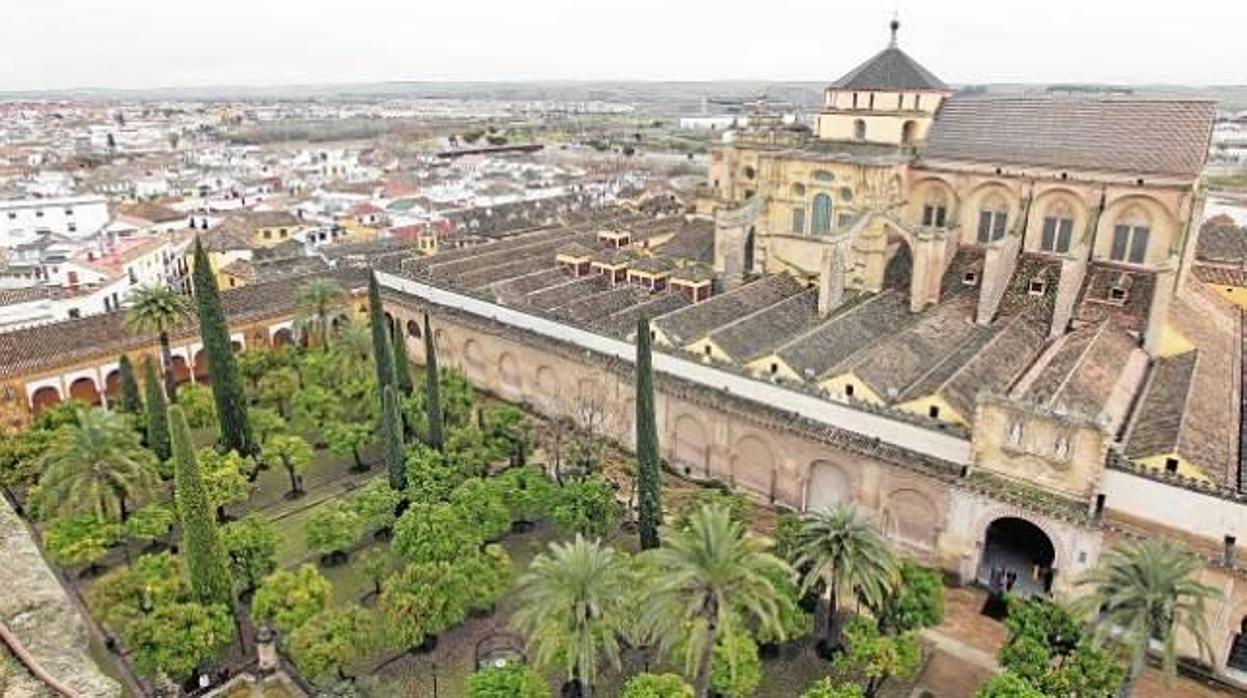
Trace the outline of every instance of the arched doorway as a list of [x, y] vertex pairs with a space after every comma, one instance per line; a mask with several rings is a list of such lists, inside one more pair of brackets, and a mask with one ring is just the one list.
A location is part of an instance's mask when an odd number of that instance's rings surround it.
[[105, 379], [105, 393], [110, 402], [119, 399], [121, 394], [121, 377], [119, 369], [114, 369], [108, 373]]
[[293, 332], [288, 328], [282, 328], [273, 334], [273, 346], [278, 347], [291, 346], [294, 342]]
[[190, 379], [191, 371], [184, 356], [176, 355], [172, 357], [172, 368], [175, 384], [180, 385], [186, 382]]
[[36, 415], [40, 414], [45, 408], [55, 405], [61, 402], [61, 396], [59, 391], [56, 387], [50, 386], [43, 386], [35, 391], [31, 397], [32, 412]]
[[1055, 573], [1055, 547], [1048, 535], [1038, 526], [1024, 519], [1013, 517], [1002, 517], [993, 521], [987, 528], [977, 575], [979, 582], [989, 586], [1003, 586], [1006, 590], [1023, 597], [1046, 593], [1050, 590]]
[[90, 377], [80, 377], [71, 383], [69, 390], [70, 399], [97, 406], [101, 404], [101, 398], [95, 383]]
[[908, 293], [912, 277], [913, 259], [909, 246], [905, 239], [899, 236], [892, 236], [889, 240], [889, 247], [897, 247], [885, 266], [883, 284], [884, 288], [889, 288]]
[[193, 363], [194, 375], [197, 382], [206, 383], [209, 378], [209, 374], [206, 351], [202, 349], [195, 354]]

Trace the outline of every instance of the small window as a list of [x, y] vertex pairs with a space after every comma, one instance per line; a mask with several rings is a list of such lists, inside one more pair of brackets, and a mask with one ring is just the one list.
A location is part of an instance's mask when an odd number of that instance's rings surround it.
[[867, 134], [867, 123], [862, 119], [857, 119], [854, 123], [854, 138], [859, 141], [863, 141], [866, 140]]
[[777, 374], [778, 370], [778, 364], [773, 362], [770, 366], [770, 372], [772, 375]]
[[792, 221], [791, 232], [795, 234], [803, 234], [805, 231], [805, 211], [803, 207], [794, 207], [792, 210]]
[[710, 356], [712, 351], [712, 349], [710, 345], [706, 345], [703, 351], [706, 356]]
[[66, 208], [64, 212], [65, 216], [73, 216], [74, 214], [74, 209], [72, 208]]
[[1165, 468], [1166, 472], [1172, 473], [1176, 473], [1178, 471], [1179, 461], [1175, 458], [1170, 457], [1165, 459]]
[[76, 319], [80, 317], [80, 311], [76, 308], [70, 308], [67, 312], [67, 316], [72, 319]]
[[1011, 424], [1009, 438], [1010, 444], [1016, 447], [1021, 445], [1023, 433], [1023, 426], [1020, 421], [1016, 421]]
[[41, 218], [45, 215], [43, 210], [36, 210], [36, 217]]
[[17, 213], [12, 211], [8, 212], [8, 217], [11, 221], [17, 218]]
[[1059, 436], [1054, 443], [1054, 455], [1057, 460], [1064, 460], [1068, 457], [1069, 447], [1068, 438], [1064, 436]]
[[409, 336], [416, 338], [421, 338], [421, 333], [420, 324], [415, 320], [409, 320], [406, 324], [406, 329]]
[[934, 405], [930, 405], [928, 409], [928, 416], [933, 419], [938, 419], [940, 415], [940, 408]]
[[1109, 292], [1109, 300], [1118, 303], [1124, 303], [1127, 296], [1127, 290], [1121, 287], [1112, 287]]
[[846, 397], [854, 397], [854, 387], [851, 383], [846, 385], [844, 389], [844, 393]]
[[962, 280], [963, 284], [969, 286], [974, 286], [977, 282], [977, 276], [976, 272], [972, 271], [968, 271], [963, 274]]
[[1028, 289], [1029, 294], [1033, 296], [1042, 296], [1046, 290], [1046, 281], [1042, 279], [1037, 278], [1030, 281]]

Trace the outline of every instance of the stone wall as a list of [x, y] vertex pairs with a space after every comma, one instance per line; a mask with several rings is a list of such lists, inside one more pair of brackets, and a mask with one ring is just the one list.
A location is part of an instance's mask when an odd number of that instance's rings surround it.
[[0, 497], [0, 560], [4, 560], [4, 593], [0, 593], [0, 619], [17, 638], [42, 669], [83, 696], [93, 698], [110, 698], [121, 695], [120, 685], [102, 673], [87, 652], [89, 637], [87, 627], [76, 606], [44, 560], [26, 524], [14, 511], [6, 499]]

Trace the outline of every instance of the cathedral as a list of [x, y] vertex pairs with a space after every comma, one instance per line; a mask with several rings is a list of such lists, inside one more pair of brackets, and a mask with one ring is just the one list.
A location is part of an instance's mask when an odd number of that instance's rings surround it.
[[[806, 512], [849, 501], [875, 520], [897, 551], [964, 584], [986, 583], [998, 568], [1018, 571], [1018, 593], [1077, 596], [1078, 582], [1115, 544], [1157, 535], [1181, 540], [1207, 560], [1200, 579], [1222, 591], [1207, 618], [1214, 655], [1201, 657], [1191, 638], [1182, 637], [1180, 653], [1247, 687], [1247, 573], [1236, 543], [1247, 538], [1243, 437], [1247, 230], [1204, 222], [1202, 176], [1214, 119], [1213, 102], [1036, 95], [997, 97], [957, 92], [899, 48], [896, 23], [884, 49], [827, 86], [817, 119], [809, 127], [759, 115], [715, 145], [695, 208], [656, 197], [608, 207], [577, 201], [485, 212], [464, 226], [478, 232], [480, 244], [426, 255], [413, 248], [388, 248], [341, 258], [333, 271], [361, 312], [367, 266], [377, 273], [389, 318], [414, 361], [423, 362], [426, 312], [439, 359], [491, 394], [546, 415], [583, 422], [626, 448], [633, 444], [635, 330], [647, 319], [654, 339], [655, 401], [663, 460], [673, 475], [723, 483], [777, 508]], [[137, 361], [156, 350], [156, 337], [129, 334], [117, 312], [0, 335], [0, 419], [17, 424], [67, 396], [105, 404], [115, 394], [118, 353]], [[306, 278], [290, 278], [222, 293], [238, 347], [275, 346], [293, 341], [294, 291]], [[179, 328], [171, 344], [184, 381], [208, 380], [194, 328]]]

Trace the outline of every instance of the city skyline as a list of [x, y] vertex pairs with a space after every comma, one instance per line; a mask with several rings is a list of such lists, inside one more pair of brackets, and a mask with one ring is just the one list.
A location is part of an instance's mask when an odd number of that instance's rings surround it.
[[204, 11], [143, 0], [124, 0], [84, 7], [65, 1], [17, 0], [0, 38], [12, 59], [0, 68], [0, 91], [25, 91], [96, 88], [241, 87], [401, 81], [484, 81], [831, 80], [887, 43], [887, 23], [896, 9], [901, 19], [900, 45], [950, 83], [1057, 82], [1211, 85], [1241, 84], [1245, 78], [1234, 31], [1247, 22], [1247, 5], [1201, 0], [1184, 4], [1180, 10], [1121, 2], [1083, 3], [1065, 0], [1004, 10], [982, 0], [940, 4], [872, 3], [841, 8], [800, 0], [781, 0], [761, 12], [737, 12], [694, 4], [676, 5], [640, 0], [621, 13], [605, 3], [538, 0], [532, 2], [399, 6], [377, 0], [363, 0], [347, 7], [325, 2], [248, 4], [225, 0]]

